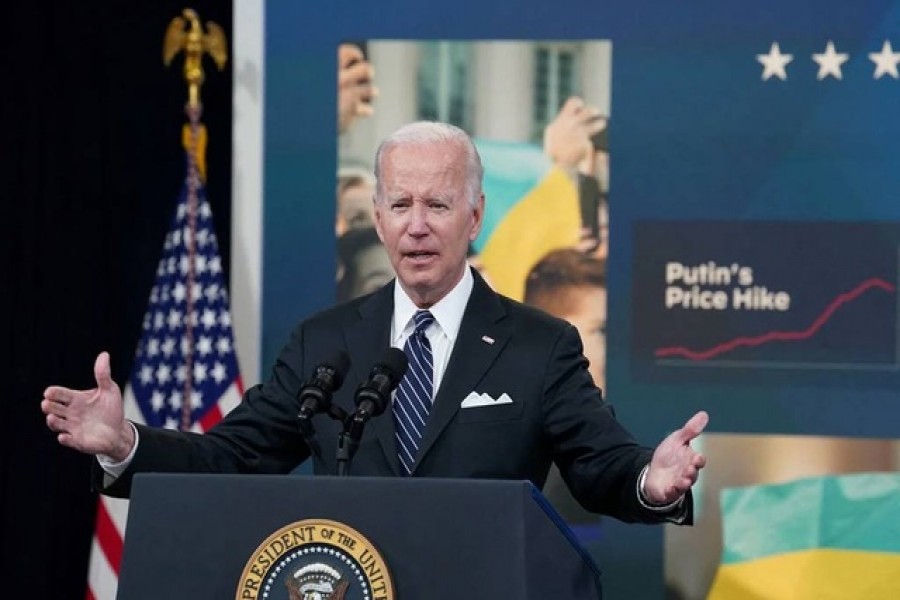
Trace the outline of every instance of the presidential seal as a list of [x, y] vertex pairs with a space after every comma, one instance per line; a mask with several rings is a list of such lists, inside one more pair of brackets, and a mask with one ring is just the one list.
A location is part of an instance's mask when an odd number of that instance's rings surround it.
[[285, 526], [268, 537], [256, 550], [244, 568], [237, 590], [235, 600], [395, 600], [393, 585], [385, 562], [374, 546], [357, 531], [341, 523], [328, 520], [303, 520]]

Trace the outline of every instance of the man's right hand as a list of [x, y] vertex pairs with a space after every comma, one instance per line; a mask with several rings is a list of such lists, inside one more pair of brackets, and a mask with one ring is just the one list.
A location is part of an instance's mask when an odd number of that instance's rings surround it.
[[57, 386], [47, 387], [40, 407], [45, 414], [48, 427], [58, 434], [57, 439], [61, 444], [89, 454], [103, 454], [120, 463], [127, 457], [135, 443], [134, 430], [124, 417], [122, 395], [119, 387], [111, 378], [109, 353], [103, 352], [95, 360], [94, 371], [97, 387], [90, 390], [74, 390]]

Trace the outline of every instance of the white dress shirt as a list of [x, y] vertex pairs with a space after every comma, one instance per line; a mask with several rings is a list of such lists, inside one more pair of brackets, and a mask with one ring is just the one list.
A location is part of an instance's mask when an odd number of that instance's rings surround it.
[[[434, 369], [433, 377], [434, 389], [432, 393], [432, 402], [440, 386], [454, 345], [457, 338], [464, 312], [474, 285], [473, 275], [467, 265], [461, 279], [447, 295], [428, 309], [434, 317], [434, 322], [429, 325], [425, 332], [431, 346]], [[394, 311], [391, 329], [391, 345], [402, 350], [407, 340], [415, 329], [414, 315], [419, 309], [395, 279], [394, 288]]]

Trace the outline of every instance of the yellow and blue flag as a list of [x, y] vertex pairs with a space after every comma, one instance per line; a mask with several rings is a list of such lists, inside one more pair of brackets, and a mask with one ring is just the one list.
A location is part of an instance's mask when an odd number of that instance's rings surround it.
[[795, 600], [852, 599], [867, 600], [900, 598], [900, 473], [865, 473], [851, 475], [810, 478], [782, 484], [726, 489], [722, 494], [724, 541], [722, 561], [710, 591], [709, 600], [791, 599]]

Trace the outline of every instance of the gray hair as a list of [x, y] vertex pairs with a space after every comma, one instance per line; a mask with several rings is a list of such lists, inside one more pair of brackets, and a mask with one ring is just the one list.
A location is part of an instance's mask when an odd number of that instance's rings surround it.
[[467, 165], [467, 173], [468, 199], [472, 206], [477, 206], [478, 200], [482, 192], [482, 181], [484, 171], [480, 157], [472, 140], [468, 134], [460, 128], [450, 124], [431, 121], [417, 121], [403, 126], [387, 137], [379, 144], [375, 157], [376, 199], [380, 199], [383, 195], [381, 176], [381, 164], [383, 155], [393, 147], [403, 144], [442, 143], [457, 143], [466, 151]]

